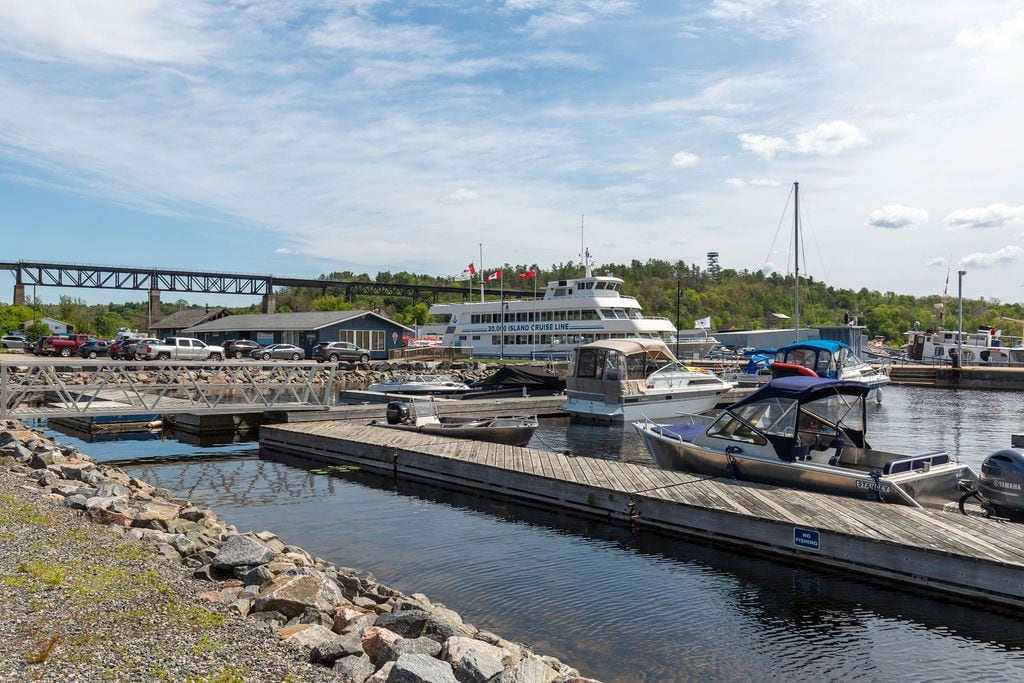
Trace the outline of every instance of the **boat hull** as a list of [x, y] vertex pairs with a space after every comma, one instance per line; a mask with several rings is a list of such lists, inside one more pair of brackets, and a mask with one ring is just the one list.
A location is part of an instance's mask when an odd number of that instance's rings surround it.
[[968, 466], [951, 463], [901, 475], [887, 476], [874, 476], [868, 471], [830, 466], [812, 462], [786, 462], [776, 458], [740, 453], [727, 453], [706, 448], [657, 433], [658, 424], [636, 423], [636, 428], [651, 456], [660, 468], [718, 477], [727, 477], [738, 480], [869, 500], [878, 500], [917, 507], [944, 508], [957, 500], [960, 481], [975, 477]]
[[622, 395], [617, 402], [609, 402], [596, 393], [567, 391], [568, 400], [558, 409], [569, 413], [576, 420], [612, 423], [623, 423], [646, 419], [655, 420], [673, 419], [687, 413], [699, 413], [715, 408], [729, 387], [687, 392], [686, 394], [663, 392], [635, 395]]

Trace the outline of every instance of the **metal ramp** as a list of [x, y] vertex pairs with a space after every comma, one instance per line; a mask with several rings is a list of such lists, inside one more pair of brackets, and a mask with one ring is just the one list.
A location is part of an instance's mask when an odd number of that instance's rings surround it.
[[335, 379], [338, 365], [258, 361], [174, 362], [89, 361], [85, 363], [70, 363], [66, 360], [47, 360], [28, 363], [0, 361], [0, 419], [109, 416], [153, 413], [166, 414], [189, 413], [197, 414], [308, 410], [326, 410], [335, 404]]

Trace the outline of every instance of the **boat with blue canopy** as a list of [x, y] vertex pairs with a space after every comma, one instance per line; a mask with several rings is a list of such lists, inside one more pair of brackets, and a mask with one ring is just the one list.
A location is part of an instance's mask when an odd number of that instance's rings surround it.
[[883, 370], [868, 363], [857, 356], [849, 345], [839, 341], [819, 339], [813, 339], [793, 343], [780, 347], [776, 352], [771, 367], [772, 377], [780, 377], [798, 374], [808, 375], [831, 379], [839, 379], [859, 382], [865, 384], [869, 389], [868, 399], [881, 402], [882, 388], [889, 383], [890, 378]]
[[873, 449], [867, 441], [867, 413], [865, 402], [871, 388], [864, 382], [797, 375], [776, 378], [715, 416], [691, 415], [680, 424], [662, 424], [646, 420], [632, 423], [652, 457], [661, 468], [913, 506], [943, 508], [951, 504], [955, 507], [960, 497], [978, 483], [978, 476], [969, 466], [961, 464], [944, 449], [923, 448], [906, 454]]

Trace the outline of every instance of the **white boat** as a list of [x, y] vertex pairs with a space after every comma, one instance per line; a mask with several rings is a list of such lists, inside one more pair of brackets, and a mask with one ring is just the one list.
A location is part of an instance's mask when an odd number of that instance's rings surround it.
[[542, 299], [497, 299], [489, 301], [433, 304], [428, 311], [443, 325], [443, 345], [471, 348], [473, 357], [534, 358], [568, 358], [575, 347], [598, 340], [637, 337], [674, 342], [676, 329], [668, 318], [644, 316], [639, 302], [633, 297], [621, 295], [623, 279], [609, 275], [593, 275], [588, 255], [585, 251], [585, 273], [582, 277], [548, 282]]
[[386, 410], [386, 423], [372, 421], [372, 425], [445, 437], [477, 440], [515, 446], [527, 446], [539, 424], [537, 416], [517, 415], [501, 415], [490, 417], [443, 416], [438, 414], [436, 405], [432, 398], [418, 398], [409, 402], [393, 401], [388, 404]]
[[457, 381], [447, 375], [439, 374], [427, 375], [416, 374], [412, 375], [396, 375], [369, 385], [366, 390], [383, 393], [394, 393], [410, 395], [445, 395], [466, 393], [471, 390], [470, 386], [462, 382]]
[[771, 376], [776, 377], [804, 374], [832, 379], [840, 379], [861, 382], [869, 387], [868, 399], [881, 402], [882, 388], [890, 382], [890, 377], [884, 371], [860, 359], [847, 344], [835, 340], [805, 340], [778, 348], [770, 366]]
[[715, 348], [721, 345], [719, 341], [713, 336], [708, 336], [705, 331], [699, 336], [688, 334], [680, 330], [678, 333], [678, 339], [671, 343], [676, 356], [680, 359], [703, 359]]
[[997, 329], [983, 328], [973, 333], [941, 329], [924, 331], [914, 330], [904, 333], [908, 337], [907, 356], [909, 360], [932, 364], [956, 365], [955, 358], [960, 353], [959, 364], [966, 365], [1024, 365], [1024, 349], [1019, 342], [1015, 345], [1007, 344]]
[[641, 419], [667, 419], [686, 413], [697, 413], [714, 408], [733, 386], [709, 371], [688, 367], [679, 363], [664, 341], [648, 339], [613, 339], [590, 343], [575, 350], [566, 379], [567, 401], [559, 408], [579, 420], [623, 423]]

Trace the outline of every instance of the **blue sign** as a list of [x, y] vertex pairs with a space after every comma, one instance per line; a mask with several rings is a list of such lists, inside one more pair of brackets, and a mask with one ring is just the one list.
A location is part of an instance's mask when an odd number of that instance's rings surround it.
[[810, 530], [794, 527], [794, 546], [815, 550], [820, 550], [820, 539], [819, 532], [814, 530]]

